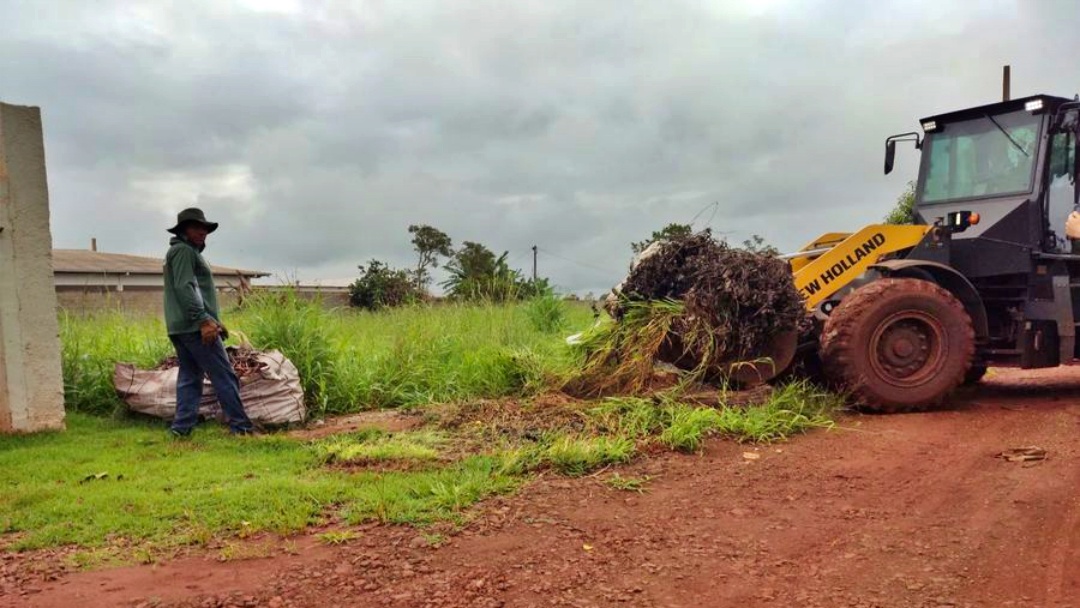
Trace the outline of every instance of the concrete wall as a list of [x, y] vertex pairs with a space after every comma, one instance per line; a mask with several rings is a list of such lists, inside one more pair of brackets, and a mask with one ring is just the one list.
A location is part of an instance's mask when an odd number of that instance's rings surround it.
[[274, 294], [282, 296], [290, 293], [301, 299], [309, 301], [319, 301], [323, 307], [329, 309], [350, 307], [350, 296], [348, 288], [338, 287], [314, 287], [302, 286], [298, 287], [288, 286], [256, 286], [252, 289], [256, 295], [263, 294]]
[[51, 257], [52, 248], [44, 149], [39, 108], [19, 107], [0, 103], [0, 432], [27, 432], [64, 428], [63, 391], [56, 295], [54, 290]]
[[[163, 290], [159, 288], [126, 288], [121, 291], [102, 288], [72, 288], [58, 287], [56, 293], [60, 308], [69, 313], [76, 315], [107, 311], [119, 311], [137, 314], [163, 317]], [[237, 305], [238, 299], [235, 290], [218, 290], [218, 300], [224, 314], [228, 314], [229, 309]]]

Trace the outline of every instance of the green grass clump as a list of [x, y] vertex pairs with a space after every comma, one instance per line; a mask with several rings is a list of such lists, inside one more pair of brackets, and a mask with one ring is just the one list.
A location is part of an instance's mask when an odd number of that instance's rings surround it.
[[[700, 407], [696, 408], [680, 405], [667, 408], [665, 428], [658, 438], [661, 443], [673, 449], [685, 452], [696, 452], [705, 438], [711, 433], [719, 428], [722, 417], [722, 413], [716, 409]], [[725, 412], [736, 412], [729, 408]]]
[[365, 488], [365, 492], [353, 494], [348, 502], [343, 505], [342, 514], [347, 523], [355, 524], [374, 519], [383, 523], [423, 524], [455, 517], [465, 508], [488, 496], [513, 490], [520, 484], [521, 478], [505, 473], [497, 456], [471, 456], [446, 467], [405, 474], [389, 474], [367, 471], [355, 474], [351, 479]]
[[600, 432], [611, 433], [637, 439], [663, 431], [667, 424], [666, 408], [653, 398], [633, 397], [606, 398], [599, 406], [589, 411], [591, 419]]
[[327, 462], [356, 463], [367, 463], [397, 461], [433, 461], [438, 459], [440, 455], [439, 447], [446, 443], [446, 436], [432, 431], [419, 431], [410, 433], [390, 434], [378, 432], [336, 436], [317, 445], [316, 449], [322, 459]]
[[589, 412], [592, 423], [598, 431], [636, 439], [656, 436], [659, 442], [672, 449], [687, 452], [697, 451], [707, 436], [718, 434], [729, 436], [739, 441], [760, 442], [776, 441], [815, 428], [832, 428], [831, 414], [843, 407], [842, 399], [807, 382], [796, 382], [775, 388], [764, 403], [741, 406], [700, 407], [680, 403], [678, 392], [659, 394], [651, 398], [631, 397], [608, 398]]
[[830, 416], [844, 407], [842, 398], [817, 387], [810, 382], [802, 381], [777, 387], [763, 404], [744, 408], [724, 408], [721, 413], [717, 431], [741, 441], [768, 442], [779, 440], [816, 428], [832, 428], [835, 424]]
[[633, 439], [616, 436], [603, 436], [583, 437], [563, 436], [553, 442], [543, 453], [543, 460], [559, 473], [569, 476], [579, 476], [606, 465], [627, 462], [632, 458], [635, 452], [635, 445]]
[[641, 493], [647, 492], [647, 484], [652, 480], [651, 476], [638, 477], [624, 477], [617, 472], [604, 481], [608, 486], [616, 490]]

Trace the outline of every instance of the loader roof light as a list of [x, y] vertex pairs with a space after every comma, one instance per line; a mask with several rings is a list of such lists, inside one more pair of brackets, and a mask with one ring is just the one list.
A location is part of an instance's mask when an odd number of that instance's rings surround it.
[[922, 123], [922, 128], [927, 132], [931, 132], [937, 130], [937, 125], [936, 121], [927, 121]]
[[1044, 106], [1044, 102], [1042, 98], [1029, 101], [1025, 103], [1025, 110], [1029, 112], [1036, 112], [1042, 110]]
[[981, 219], [980, 215], [976, 212], [972, 212], [967, 222], [971, 225], [978, 225]]

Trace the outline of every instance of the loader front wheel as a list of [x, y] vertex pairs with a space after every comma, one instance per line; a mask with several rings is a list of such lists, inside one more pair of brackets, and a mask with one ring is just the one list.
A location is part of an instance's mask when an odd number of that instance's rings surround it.
[[862, 287], [845, 297], [826, 322], [821, 339], [821, 353], [826, 375], [833, 382], [847, 389], [860, 406], [870, 410], [884, 412], [915, 411], [937, 405], [963, 381], [972, 363], [975, 347], [972, 322], [959, 300], [948, 291], [931, 282], [917, 279], [880, 279]]

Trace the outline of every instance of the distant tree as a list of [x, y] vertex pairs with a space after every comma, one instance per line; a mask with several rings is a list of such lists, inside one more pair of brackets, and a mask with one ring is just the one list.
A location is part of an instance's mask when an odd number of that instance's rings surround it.
[[523, 299], [552, 292], [548, 279], [540, 279], [536, 281], [526, 280], [520, 270], [510, 268], [507, 261], [508, 251], [497, 257], [490, 249], [480, 243], [465, 241], [444, 267], [449, 273], [448, 279], [441, 284], [451, 298], [470, 301], [483, 300], [500, 302]]
[[460, 248], [455, 252], [450, 260], [446, 265], [447, 270], [466, 278], [484, 276], [489, 276], [495, 274], [498, 266], [498, 259], [492, 251], [482, 244], [465, 240]]
[[367, 265], [360, 265], [361, 276], [350, 287], [350, 302], [353, 306], [370, 310], [377, 310], [382, 308], [398, 306], [414, 302], [422, 297], [423, 291], [417, 288], [408, 270], [395, 269], [380, 261], [372, 259]]
[[438, 257], [450, 258], [453, 254], [451, 238], [443, 232], [429, 225], [409, 225], [408, 232], [413, 235], [412, 242], [414, 249], [418, 254], [418, 262], [414, 277], [416, 288], [420, 290], [424, 289], [430, 280], [429, 268], [438, 267]]
[[757, 234], [753, 234], [749, 239], [743, 241], [741, 249], [762, 255], [773, 256], [779, 255], [779, 250], [775, 247], [767, 243], [763, 237]]
[[658, 231], [654, 231], [650, 239], [639, 242], [635, 242], [631, 244], [632, 250], [635, 255], [640, 253], [654, 242], [664, 240], [673, 240], [689, 236], [693, 234], [693, 230], [691, 226], [687, 224], [671, 223]]
[[915, 200], [914, 182], [909, 182], [906, 188], [898, 198], [894, 207], [884, 219], [886, 224], [899, 225], [913, 224], [915, 221], [915, 210], [914, 206]]

